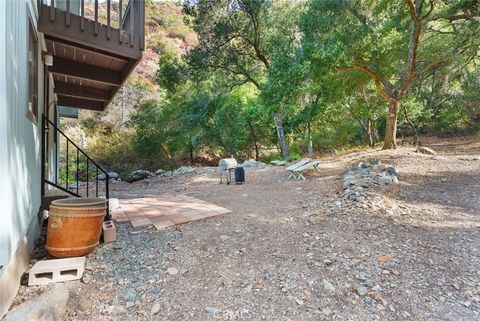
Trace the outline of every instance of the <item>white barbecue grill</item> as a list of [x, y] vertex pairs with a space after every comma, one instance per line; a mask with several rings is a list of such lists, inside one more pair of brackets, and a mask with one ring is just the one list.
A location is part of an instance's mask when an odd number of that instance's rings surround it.
[[223, 183], [223, 176], [226, 175], [226, 179], [228, 185], [229, 184], [233, 181], [231, 176], [238, 164], [235, 158], [224, 158], [219, 161], [219, 166], [218, 164], [220, 175], [220, 183]]

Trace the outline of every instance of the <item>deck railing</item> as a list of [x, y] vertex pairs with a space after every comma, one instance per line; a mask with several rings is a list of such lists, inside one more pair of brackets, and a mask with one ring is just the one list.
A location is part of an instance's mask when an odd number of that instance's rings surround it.
[[[144, 50], [145, 45], [144, 40], [145, 4], [145, 0], [42, 0], [38, 0], [39, 16], [48, 15], [49, 20], [53, 22], [60, 17], [64, 22], [65, 27], [69, 28], [75, 25], [73, 21], [79, 19], [79, 30], [82, 32], [92, 32], [92, 36], [99, 36], [102, 28], [106, 28], [106, 40], [113, 40], [112, 33], [119, 33], [115, 38], [122, 44], [127, 44], [131, 47], [140, 47], [137, 49]], [[89, 28], [89, 24], [93, 24], [93, 28]]]

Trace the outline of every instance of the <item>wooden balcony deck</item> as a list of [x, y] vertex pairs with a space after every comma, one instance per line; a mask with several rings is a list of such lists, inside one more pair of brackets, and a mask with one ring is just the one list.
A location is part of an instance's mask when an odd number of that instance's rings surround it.
[[[86, 0], [64, 0], [64, 8], [54, 7], [54, 0], [40, 0], [38, 28], [45, 36], [48, 53], [53, 56], [53, 64], [48, 71], [53, 75], [55, 86], [54, 91], [58, 97], [58, 105], [72, 107], [95, 110], [104, 110], [117, 91], [133, 70], [141, 58], [144, 47], [145, 0], [120, 0], [115, 2], [115, 8], [110, 0], [106, 0], [101, 4], [97, 0], [86, 3]], [[106, 9], [106, 19], [100, 22], [99, 13], [100, 4]], [[86, 15], [86, 5], [95, 12], [92, 16]], [[113, 21], [111, 13], [115, 13], [117, 19]]]

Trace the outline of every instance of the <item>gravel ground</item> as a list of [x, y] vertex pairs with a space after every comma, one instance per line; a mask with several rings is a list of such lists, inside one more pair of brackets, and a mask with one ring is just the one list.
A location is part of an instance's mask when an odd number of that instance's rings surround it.
[[[135, 197], [175, 190], [231, 209], [234, 213], [161, 231], [149, 228], [134, 230], [128, 225], [119, 225], [117, 243], [100, 246], [87, 260], [87, 274], [83, 282], [70, 282], [71, 293], [66, 320], [350, 320], [480, 320], [480, 141], [475, 138], [425, 138], [423, 143], [439, 152], [436, 156], [415, 153], [412, 147], [402, 147], [394, 151], [368, 150], [339, 157], [322, 159], [321, 172], [308, 177], [306, 181], [288, 180], [284, 168], [268, 166], [264, 169], [247, 171], [247, 185], [219, 185], [216, 173], [207, 173], [171, 178], [156, 177], [130, 184], [121, 182], [114, 185], [114, 197]], [[375, 192], [362, 204], [341, 203], [342, 183], [339, 175], [353, 163], [370, 158], [381, 159], [383, 163], [395, 165], [399, 172], [400, 183]], [[21, 286], [16, 305], [49, 287], [31, 288]]]

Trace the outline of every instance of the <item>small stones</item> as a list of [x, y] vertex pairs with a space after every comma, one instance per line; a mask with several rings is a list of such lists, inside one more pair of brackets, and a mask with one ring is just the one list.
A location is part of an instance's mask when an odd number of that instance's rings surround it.
[[368, 293], [368, 291], [367, 287], [361, 286], [356, 288], [356, 293], [360, 296], [366, 296]]
[[88, 273], [84, 273], [84, 274], [81, 280], [84, 284], [89, 284], [92, 280], [92, 278], [90, 274]]
[[220, 238], [222, 241], [226, 241], [228, 238], [228, 236], [226, 235], [221, 235]]
[[343, 199], [348, 201], [362, 204], [368, 200], [368, 197], [364, 190], [376, 186], [386, 186], [394, 183], [398, 183], [398, 172], [395, 167], [388, 165], [384, 165], [378, 160], [369, 160], [369, 163], [360, 163], [351, 167], [343, 175], [343, 186], [344, 194]]
[[167, 268], [166, 272], [171, 275], [177, 275], [178, 273], [178, 269], [174, 267], [171, 267]]
[[327, 280], [325, 279], [324, 278], [322, 282], [323, 288], [327, 291], [332, 292], [336, 290], [335, 286]]
[[373, 287], [372, 286], [372, 291], [379, 292], [383, 291], [382, 290], [382, 287], [378, 285], [377, 285]]
[[330, 308], [326, 307], [328, 308], [324, 308], [321, 312], [324, 316], [329, 317], [333, 315], [333, 311]]
[[299, 274], [294, 272], [290, 272], [287, 274], [287, 278], [289, 278], [291, 280], [300, 280], [301, 278]]
[[206, 307], [205, 310], [208, 314], [215, 315], [219, 313], [220, 311], [220, 310], [214, 307]]
[[152, 307], [151, 310], [151, 314], [154, 315], [158, 314], [160, 310], [161, 307], [159, 303], [155, 303]]

